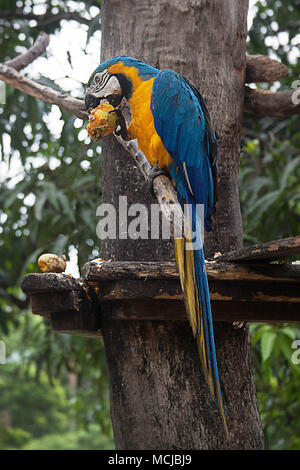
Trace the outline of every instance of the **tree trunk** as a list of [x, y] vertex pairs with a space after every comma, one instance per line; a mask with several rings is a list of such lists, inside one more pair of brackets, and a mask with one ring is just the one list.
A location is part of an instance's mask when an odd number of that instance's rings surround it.
[[[197, 347], [188, 323], [143, 321], [112, 321], [107, 309], [102, 326], [109, 370], [111, 397], [111, 412], [117, 449], [263, 449], [263, 438], [252, 371], [251, 350], [248, 327], [242, 330], [234, 329], [231, 324], [215, 323], [215, 337], [221, 382], [230, 438], [226, 442], [222, 423], [214, 402], [210, 399], [205, 381], [202, 374]], [[206, 237], [206, 254], [240, 248], [242, 244], [242, 230], [237, 179], [241, 138], [245, 60], [246, 26], [248, 0], [162, 0], [158, 2], [147, 0], [102, 0], [102, 60], [121, 54], [133, 55], [160, 69], [170, 68], [184, 75], [201, 91], [208, 105], [219, 137], [220, 149], [219, 196], [213, 234]], [[136, 202], [148, 204], [155, 202], [148, 194], [143, 179], [133, 164], [133, 160], [112, 137], [103, 140], [102, 170], [103, 174], [103, 201], [117, 205], [119, 195], [127, 195], [129, 204]], [[117, 240], [102, 242], [102, 258], [126, 261], [164, 261], [174, 258], [172, 242], [164, 240]]]

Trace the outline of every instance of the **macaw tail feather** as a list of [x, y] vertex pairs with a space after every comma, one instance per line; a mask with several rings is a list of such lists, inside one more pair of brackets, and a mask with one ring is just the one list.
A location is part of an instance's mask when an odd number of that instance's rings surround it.
[[[204, 255], [201, 237], [201, 220], [196, 212], [195, 203], [189, 203], [187, 194], [187, 205], [189, 209], [186, 215], [188, 231], [183, 238], [175, 238], [175, 252], [177, 268], [179, 273], [181, 285], [184, 297], [185, 306], [194, 337], [196, 338], [203, 371], [211, 396], [215, 398], [223, 421], [226, 434], [228, 436], [226, 420], [220, 385], [216, 356], [211, 308], [207, 275]], [[197, 246], [193, 245], [191, 234], [191, 230], [197, 234], [198, 239]]]

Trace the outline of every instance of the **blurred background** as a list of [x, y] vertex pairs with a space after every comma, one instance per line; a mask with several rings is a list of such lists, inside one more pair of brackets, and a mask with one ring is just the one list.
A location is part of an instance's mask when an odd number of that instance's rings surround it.
[[[6, 364], [0, 364], [0, 449], [114, 449], [109, 411], [108, 382], [103, 342], [54, 333], [45, 319], [32, 315], [26, 298], [20, 289], [21, 280], [28, 272], [39, 271], [36, 260], [42, 252], [65, 253], [68, 259], [67, 272], [78, 278], [83, 263], [99, 256], [99, 241], [96, 236], [96, 209], [101, 199], [101, 146], [90, 141], [86, 131], [86, 123], [52, 105], [38, 101], [6, 85], [6, 104], [0, 106], [0, 338], [6, 345]], [[0, 0], [0, 63], [30, 48], [41, 29], [50, 35], [50, 43], [45, 54], [23, 71], [40, 83], [65, 91], [78, 98], [84, 98], [84, 86], [90, 74], [99, 63], [101, 35], [100, 1], [50, 0]], [[240, 172], [240, 195], [243, 219], [245, 245], [298, 235], [300, 231], [300, 137], [299, 115], [287, 119], [259, 118], [245, 115]], [[300, 449], [300, 397], [299, 392], [300, 366], [292, 362], [292, 342], [300, 337], [300, 326], [296, 324], [251, 324], [255, 376], [262, 422], [268, 449]], [[291, 89], [295, 81], [300, 79], [300, 0], [250, 0], [248, 23], [248, 53], [270, 55], [288, 66], [291, 75], [279, 83], [259, 85], [264, 88], [280, 91]]]

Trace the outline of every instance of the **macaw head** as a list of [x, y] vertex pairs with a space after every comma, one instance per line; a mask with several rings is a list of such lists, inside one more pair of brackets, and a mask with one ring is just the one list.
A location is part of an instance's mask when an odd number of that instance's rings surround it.
[[160, 71], [134, 58], [126, 56], [118, 56], [107, 60], [98, 66], [91, 76], [87, 85], [85, 97], [85, 105], [87, 110], [95, 108], [102, 102], [107, 102], [114, 107], [118, 107], [124, 97], [129, 99], [134, 91], [144, 79], [146, 80], [156, 75]]

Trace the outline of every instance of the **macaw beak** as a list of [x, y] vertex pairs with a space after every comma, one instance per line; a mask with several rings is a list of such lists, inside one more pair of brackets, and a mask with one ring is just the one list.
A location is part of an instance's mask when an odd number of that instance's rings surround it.
[[92, 108], [93, 109], [97, 107], [100, 103], [100, 98], [94, 96], [94, 95], [87, 93], [85, 96], [85, 106], [87, 111], [88, 111]]

